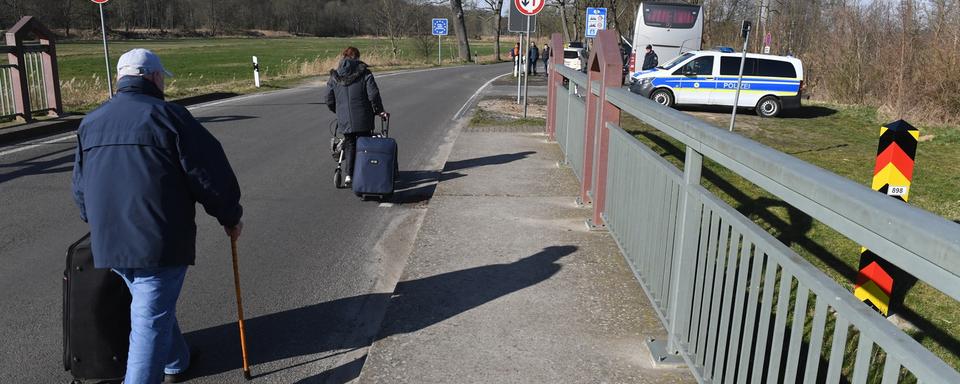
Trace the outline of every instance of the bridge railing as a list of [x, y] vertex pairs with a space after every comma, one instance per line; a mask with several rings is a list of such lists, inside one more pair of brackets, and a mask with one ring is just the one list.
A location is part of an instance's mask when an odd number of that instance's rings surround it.
[[[0, 54], [5, 55], [8, 63], [0, 64], [0, 119], [18, 117], [30, 122], [35, 114], [44, 113], [55, 116], [62, 115], [62, 107], [54, 35], [33, 17], [26, 16], [5, 33], [5, 45], [0, 45]], [[25, 39], [38, 39], [33, 44]]]
[[[590, 224], [610, 230], [668, 332], [668, 351], [681, 355], [700, 382], [722, 383], [827, 382], [885, 382], [960, 383], [959, 373], [773, 236], [701, 185], [701, 171], [706, 157], [869, 249], [957, 301], [960, 297], [960, 226], [916, 207], [901, 203], [847, 179], [773, 149], [628, 92], [621, 87], [621, 67], [616, 34], [604, 31], [596, 40], [586, 75], [563, 66], [560, 59], [551, 65], [547, 133], [559, 143], [582, 184], [581, 202], [593, 205], [594, 216]], [[682, 171], [618, 126], [621, 113], [627, 113], [686, 146]], [[563, 52], [559, 34], [552, 41], [553, 52]]]

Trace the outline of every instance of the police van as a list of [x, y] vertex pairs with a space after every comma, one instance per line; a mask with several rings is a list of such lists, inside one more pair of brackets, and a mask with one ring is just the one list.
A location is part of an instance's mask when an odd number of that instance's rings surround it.
[[[630, 90], [666, 106], [683, 105], [710, 105], [733, 106], [741, 62], [742, 54], [708, 50], [687, 52], [656, 68], [633, 73], [630, 80]], [[738, 106], [752, 108], [762, 117], [773, 117], [779, 115], [783, 110], [799, 108], [803, 84], [803, 66], [799, 58], [747, 53], [743, 70], [743, 78]]]

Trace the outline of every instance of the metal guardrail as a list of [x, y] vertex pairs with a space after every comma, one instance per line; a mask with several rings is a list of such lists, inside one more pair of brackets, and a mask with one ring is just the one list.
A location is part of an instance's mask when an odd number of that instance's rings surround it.
[[17, 113], [14, 101], [14, 95], [11, 69], [15, 66], [4, 64], [0, 66], [0, 118], [8, 118], [16, 116]]
[[[853, 383], [909, 381], [908, 375], [924, 383], [960, 383], [960, 374], [770, 234], [700, 185], [700, 176], [705, 156], [881, 256], [956, 300], [960, 298], [960, 226], [919, 208], [900, 203], [847, 179], [736, 134], [719, 129], [679, 111], [667, 108], [618, 87], [607, 87], [574, 70], [555, 64], [551, 74], [568, 80], [570, 88], [587, 89], [606, 98], [599, 101], [631, 115], [687, 146], [682, 172], [612, 122], [603, 120], [602, 114], [575, 119], [570, 110], [580, 105], [558, 96], [549, 101], [558, 115], [566, 114], [563, 128], [548, 126], [548, 132], [555, 132], [572, 168], [592, 162], [594, 173], [607, 176], [593, 183], [591, 195], [605, 194], [605, 205], [598, 209], [669, 333], [669, 349], [683, 357], [700, 383], [840, 382], [841, 378]], [[585, 153], [573, 151], [593, 134], [597, 145], [591, 162], [573, 159]], [[597, 39], [599, 67], [604, 69], [603, 44], [616, 44], [615, 35], [605, 33]], [[587, 118], [602, 123], [589, 133]], [[602, 132], [609, 133], [608, 141], [602, 140]]]

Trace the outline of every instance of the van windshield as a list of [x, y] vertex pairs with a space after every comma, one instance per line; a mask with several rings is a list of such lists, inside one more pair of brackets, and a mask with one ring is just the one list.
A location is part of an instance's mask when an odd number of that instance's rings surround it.
[[673, 59], [662, 65], [657, 67], [657, 68], [670, 70], [675, 67], [680, 63], [694, 56], [694, 54], [689, 52], [681, 55]]

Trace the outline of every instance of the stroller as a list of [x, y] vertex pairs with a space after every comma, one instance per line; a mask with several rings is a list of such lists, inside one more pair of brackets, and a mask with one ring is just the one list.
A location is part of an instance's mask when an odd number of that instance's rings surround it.
[[[334, 184], [337, 189], [347, 188], [344, 184], [343, 165], [345, 153], [343, 149], [344, 143], [344, 136], [338, 133], [338, 120], [332, 120], [329, 126], [331, 137], [330, 142], [331, 154], [333, 158], [337, 163], [334, 173]], [[377, 138], [385, 138], [389, 137], [389, 119], [380, 119], [381, 122], [379, 131], [374, 131], [372, 137]]]

